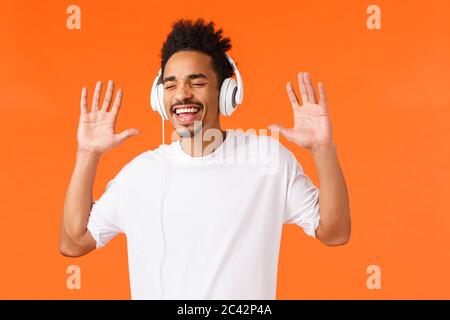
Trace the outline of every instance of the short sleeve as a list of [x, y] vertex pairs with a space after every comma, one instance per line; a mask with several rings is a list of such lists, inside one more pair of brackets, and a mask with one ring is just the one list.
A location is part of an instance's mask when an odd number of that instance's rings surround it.
[[96, 241], [96, 249], [105, 246], [110, 240], [123, 231], [121, 220], [121, 194], [120, 181], [116, 178], [108, 182], [106, 189], [102, 196], [93, 204], [89, 217], [87, 228]]
[[292, 156], [294, 162], [290, 165], [292, 170], [288, 184], [286, 210], [284, 220], [284, 224], [296, 224], [303, 228], [304, 232], [308, 235], [315, 238], [315, 231], [319, 224], [320, 219], [319, 200], [319, 190], [313, 183], [309, 177], [304, 173], [303, 169], [294, 156]]

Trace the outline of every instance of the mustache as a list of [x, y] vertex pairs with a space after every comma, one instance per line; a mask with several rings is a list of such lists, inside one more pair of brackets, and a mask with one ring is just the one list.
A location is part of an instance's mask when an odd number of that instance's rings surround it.
[[203, 108], [203, 104], [200, 102], [195, 101], [191, 100], [182, 100], [184, 101], [179, 101], [170, 106], [170, 110], [172, 111], [174, 107], [181, 105], [195, 105], [201, 108]]

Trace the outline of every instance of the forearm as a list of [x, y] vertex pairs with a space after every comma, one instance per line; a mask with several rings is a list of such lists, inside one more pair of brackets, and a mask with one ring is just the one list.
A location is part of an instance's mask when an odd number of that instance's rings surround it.
[[79, 239], [83, 239], [86, 233], [89, 214], [93, 203], [92, 192], [96, 171], [100, 158], [100, 156], [89, 152], [77, 151], [76, 158], [76, 162], [66, 195], [64, 206], [63, 223], [64, 232], [71, 240], [76, 242]]
[[335, 145], [334, 144], [327, 146], [323, 146], [313, 149], [312, 152], [320, 184], [319, 202], [320, 214], [320, 223], [316, 233], [317, 238], [324, 242], [331, 244], [341, 244], [347, 242], [350, 236], [351, 228], [351, 224], [347, 186], [340, 166]]

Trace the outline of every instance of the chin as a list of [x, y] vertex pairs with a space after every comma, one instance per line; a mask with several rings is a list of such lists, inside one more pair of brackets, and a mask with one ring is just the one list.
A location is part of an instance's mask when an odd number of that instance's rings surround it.
[[176, 128], [176, 131], [179, 136], [183, 138], [191, 138], [195, 136], [201, 131], [202, 127], [203, 126], [197, 126], [194, 128], [193, 126], [185, 127], [181, 126], [181, 127]]

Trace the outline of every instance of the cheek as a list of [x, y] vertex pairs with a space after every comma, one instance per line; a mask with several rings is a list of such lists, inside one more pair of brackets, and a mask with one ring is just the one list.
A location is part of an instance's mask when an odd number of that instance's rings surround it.
[[216, 92], [208, 94], [207, 99], [207, 101], [205, 101], [208, 105], [208, 113], [213, 115], [217, 115], [219, 112], [219, 97], [218, 92]]
[[164, 99], [163, 97], [164, 105], [164, 106], [167, 111], [170, 107], [170, 98], [169, 94], [168, 94], [164, 92]]

